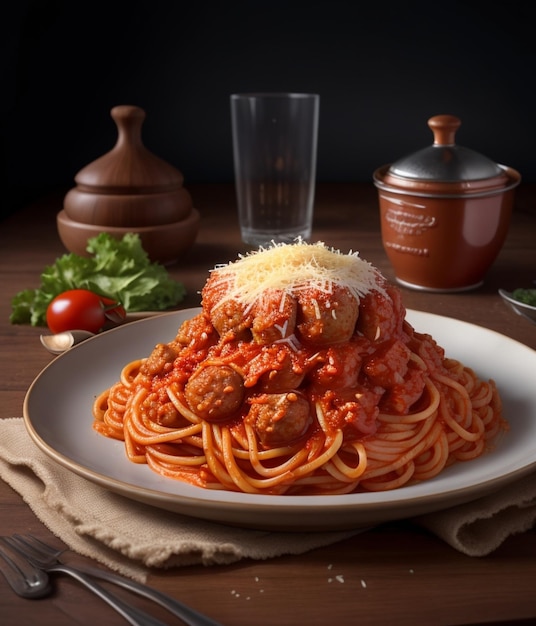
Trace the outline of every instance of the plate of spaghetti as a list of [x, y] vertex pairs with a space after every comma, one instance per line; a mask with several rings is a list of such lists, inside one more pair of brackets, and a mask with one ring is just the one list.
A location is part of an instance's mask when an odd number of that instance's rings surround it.
[[38, 375], [24, 399], [24, 420], [30, 436], [47, 455], [72, 471], [108, 489], [144, 503], [205, 520], [262, 529], [307, 531], [358, 528], [447, 508], [487, 494], [536, 468], [536, 392], [532, 375], [536, 368], [536, 353], [528, 347], [492, 331], [457, 320], [405, 309], [400, 291], [356, 253], [344, 254], [321, 243], [272, 244], [211, 270], [201, 293], [201, 307], [136, 321], [94, 337], [56, 358]]

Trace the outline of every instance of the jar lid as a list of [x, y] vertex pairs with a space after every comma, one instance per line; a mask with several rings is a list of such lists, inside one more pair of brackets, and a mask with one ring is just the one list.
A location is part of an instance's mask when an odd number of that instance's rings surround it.
[[451, 115], [438, 115], [428, 119], [428, 124], [434, 135], [434, 144], [403, 158], [390, 165], [389, 172], [394, 175], [406, 178], [442, 182], [454, 182], [480, 180], [491, 178], [501, 175], [501, 167], [490, 159], [475, 151], [455, 144], [455, 133], [461, 125], [461, 119]]
[[374, 183], [378, 188], [398, 193], [409, 193], [422, 196], [457, 197], [471, 195], [488, 195], [511, 188], [519, 183], [521, 175], [513, 169], [497, 163], [477, 152], [455, 144], [455, 134], [461, 124], [460, 119], [452, 115], [438, 115], [428, 119], [428, 124], [434, 135], [434, 144], [400, 159], [390, 165], [385, 165], [377, 169], [374, 174]]
[[155, 155], [144, 146], [141, 136], [142, 125], [146, 114], [140, 107], [128, 105], [119, 105], [111, 109], [111, 115], [117, 127], [118, 135], [116, 144], [111, 150], [79, 171], [75, 177], [75, 181], [79, 189], [92, 193], [130, 194], [141, 193], [159, 193], [180, 188], [183, 183], [183, 174], [173, 166]]

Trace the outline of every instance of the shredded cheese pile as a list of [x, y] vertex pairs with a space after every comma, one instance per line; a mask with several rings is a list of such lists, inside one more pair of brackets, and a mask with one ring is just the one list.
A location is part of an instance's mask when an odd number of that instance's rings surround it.
[[247, 306], [252, 304], [268, 289], [277, 289], [289, 293], [295, 293], [301, 290], [312, 289], [327, 293], [332, 293], [334, 285], [347, 288], [358, 301], [370, 291], [375, 290], [384, 293], [382, 276], [374, 266], [360, 258], [357, 252], [343, 253], [327, 246], [322, 242], [311, 244], [299, 240], [291, 244], [280, 243], [268, 248], [263, 248], [240, 257], [237, 261], [214, 268], [218, 281], [226, 283], [227, 293], [225, 299], [234, 299]]

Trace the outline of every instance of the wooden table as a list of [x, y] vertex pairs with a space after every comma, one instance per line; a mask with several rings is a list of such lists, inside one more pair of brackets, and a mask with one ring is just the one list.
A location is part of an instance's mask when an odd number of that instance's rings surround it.
[[[429, 624], [510, 623], [514, 620], [536, 620], [536, 534], [533, 530], [510, 538], [493, 554], [484, 558], [472, 558], [459, 553], [435, 537], [405, 522], [386, 524], [349, 540], [298, 556], [286, 556], [262, 562], [245, 561], [229, 566], [195, 566], [151, 573], [149, 584], [184, 600], [228, 626], [260, 626], [276, 624]], [[63, 199], [63, 192], [42, 199], [0, 223], [0, 343], [1, 417], [21, 416], [24, 395], [33, 379], [52, 358], [39, 344], [41, 329], [9, 325], [10, 299], [20, 289], [39, 286], [41, 270], [65, 252], [56, 232], [55, 217]], [[500, 299], [496, 289], [530, 285], [536, 277], [536, 187], [522, 184], [516, 196], [516, 208], [507, 242], [481, 288], [469, 293], [437, 294], [402, 289], [406, 307], [452, 317], [495, 330], [536, 349], [536, 327], [510, 311]], [[318, 185], [314, 237], [343, 250], [359, 250], [362, 257], [379, 267], [389, 279], [394, 277], [381, 245], [376, 191], [372, 185], [346, 184]], [[189, 291], [183, 307], [198, 306], [200, 290], [211, 266], [231, 260], [244, 248], [238, 235], [233, 185], [189, 186], [203, 220], [197, 243], [185, 259], [168, 269]], [[15, 597], [0, 575], [0, 623], [7, 625], [121, 624], [126, 623], [70, 579], [59, 576], [54, 596], [36, 602]], [[0, 481], [0, 533], [32, 532], [44, 539], [52, 537], [17, 493]], [[163, 620], [169, 615], [140, 600], [139, 605], [154, 611]]]

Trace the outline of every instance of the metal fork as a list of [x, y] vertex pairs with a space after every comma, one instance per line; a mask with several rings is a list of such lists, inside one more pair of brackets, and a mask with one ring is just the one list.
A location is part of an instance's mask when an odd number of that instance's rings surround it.
[[37, 551], [32, 550], [22, 547], [22, 543], [10, 537], [2, 537], [3, 542], [7, 543], [12, 548], [28, 560], [31, 564], [47, 573], [60, 572], [70, 575], [81, 583], [88, 589], [94, 593], [125, 618], [132, 626], [166, 626], [165, 624], [148, 614], [125, 602], [96, 583], [86, 574], [74, 568], [54, 560], [39, 558]]
[[[88, 566], [78, 566], [77, 571], [90, 576], [113, 583], [151, 600], [162, 606], [189, 626], [222, 626], [219, 623], [191, 608], [177, 600], [157, 590], [132, 580], [105, 570]], [[30, 535], [23, 536], [15, 533], [10, 541], [35, 561], [47, 566], [67, 567], [59, 560], [64, 551], [55, 548]]]

